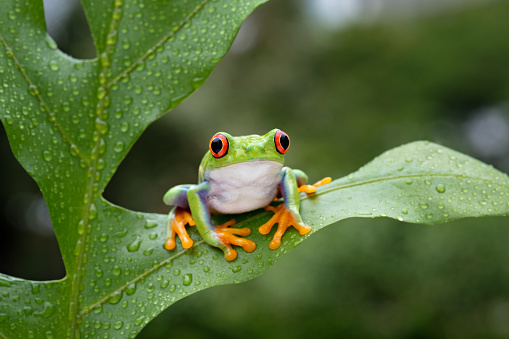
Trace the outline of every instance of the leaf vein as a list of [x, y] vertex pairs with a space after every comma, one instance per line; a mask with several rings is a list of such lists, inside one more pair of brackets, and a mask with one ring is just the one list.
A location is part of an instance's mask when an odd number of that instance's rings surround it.
[[[88, 165], [89, 165], [89, 160], [78, 147], [74, 144], [61, 125], [57, 122], [55, 114], [50, 109], [38, 91], [34, 91], [34, 96], [36, 97], [47, 116], [48, 119], [53, 126], [58, 132], [61, 136], [63, 141], [68, 145], [71, 151], [75, 153], [78, 157]], [[0, 35], [0, 41], [5, 49], [6, 53], [14, 63], [16, 68], [24, 79], [30, 88], [37, 89], [37, 87], [28, 75], [19, 61], [14, 54], [14, 52], [9, 46], [1, 34]]]
[[113, 296], [126, 290], [129, 285], [136, 283], [144, 278], [157, 271], [162, 267], [168, 263], [176, 259], [192, 249], [204, 243], [206, 241], [202, 240], [193, 244], [192, 248], [185, 249], [166, 259], [162, 261], [158, 264], [143, 272], [139, 275], [126, 283], [119, 288], [109, 293], [101, 299], [94, 303], [90, 305], [83, 308], [80, 313], [80, 317], [87, 314], [94, 309], [104, 304]]
[[[427, 177], [454, 177], [463, 179], [467, 179], [483, 181], [487, 182], [491, 184], [507, 188], [509, 188], [509, 186], [498, 183], [489, 179], [483, 178], [471, 177], [464, 175], [459, 174], [425, 173], [421, 173], [421, 174], [393, 176], [383, 177], [356, 182], [330, 188], [326, 188], [328, 186], [322, 186], [325, 188], [315, 193], [310, 196], [320, 195], [337, 190], [368, 184], [377, 182], [382, 181], [388, 181], [393, 180], [410, 178]], [[300, 199], [304, 200], [308, 198], [307, 194]]]
[[115, 84], [119, 82], [122, 79], [126, 77], [131, 73], [141, 64], [151, 56], [160, 47], [165, 43], [172, 37], [176, 35], [182, 28], [198, 14], [211, 0], [204, 0], [203, 2], [196, 6], [194, 10], [181, 22], [143, 55], [136, 61], [127, 67], [121, 74], [116, 77], [109, 83], [108, 82], [107, 88], [111, 88]]

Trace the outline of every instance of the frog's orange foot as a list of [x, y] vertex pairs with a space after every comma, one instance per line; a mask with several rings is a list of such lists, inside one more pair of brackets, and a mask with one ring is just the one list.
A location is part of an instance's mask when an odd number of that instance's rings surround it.
[[195, 225], [195, 221], [193, 220], [190, 212], [186, 210], [181, 208], [176, 208], [174, 216], [170, 222], [172, 226], [168, 225], [167, 235], [167, 239], [164, 246], [166, 250], [170, 251], [174, 249], [176, 246], [175, 234], [176, 236], [177, 234], [181, 241], [183, 247], [186, 249], [190, 248], [193, 244], [193, 240], [189, 236], [185, 227], [186, 223], [193, 227]]
[[299, 193], [304, 192], [308, 194], [311, 194], [315, 192], [317, 187], [330, 183], [332, 180], [332, 178], [330, 177], [326, 177], [324, 178], [312, 185], [301, 185], [298, 189], [298, 191]]
[[225, 223], [215, 226], [214, 230], [216, 235], [225, 247], [223, 250], [225, 254], [225, 259], [228, 261], [234, 261], [237, 257], [237, 251], [231, 247], [234, 245], [240, 246], [248, 253], [252, 252], [256, 249], [256, 245], [253, 241], [235, 236], [238, 235], [243, 237], [251, 235], [251, 230], [248, 228], [228, 228], [235, 224], [237, 220], [233, 219]]
[[262, 234], [267, 234], [271, 232], [272, 226], [276, 223], [278, 224], [278, 228], [269, 246], [270, 249], [274, 250], [280, 247], [281, 243], [281, 239], [288, 227], [293, 226], [297, 229], [300, 235], [304, 235], [310, 232], [312, 228], [306, 225], [301, 221], [300, 222], [295, 219], [290, 210], [287, 209], [283, 203], [275, 207], [269, 205], [265, 207], [265, 210], [269, 210], [275, 213], [268, 222], [259, 227], [259, 232]]

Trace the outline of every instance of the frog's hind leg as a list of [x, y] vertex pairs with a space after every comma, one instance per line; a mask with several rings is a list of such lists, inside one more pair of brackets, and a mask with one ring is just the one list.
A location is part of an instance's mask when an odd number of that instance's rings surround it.
[[189, 205], [187, 201], [187, 191], [194, 185], [180, 185], [172, 188], [166, 193], [163, 199], [165, 204], [174, 206], [168, 215], [167, 220], [167, 239], [165, 243], [165, 248], [170, 251], [176, 247], [176, 234], [180, 239], [183, 247], [187, 249], [193, 245], [193, 241], [189, 236], [185, 227], [186, 223], [191, 226], [196, 225], [189, 210]]
[[249, 236], [252, 231], [248, 228], [230, 228], [236, 223], [235, 218], [225, 223], [215, 226], [212, 223], [209, 207], [206, 198], [210, 188], [207, 182], [202, 183], [189, 189], [188, 196], [189, 204], [196, 222], [198, 230], [206, 242], [211, 245], [217, 247], [223, 251], [227, 261], [234, 261], [237, 257], [237, 252], [231, 245], [241, 246], [247, 252], [253, 252], [257, 245], [252, 241], [241, 237]]

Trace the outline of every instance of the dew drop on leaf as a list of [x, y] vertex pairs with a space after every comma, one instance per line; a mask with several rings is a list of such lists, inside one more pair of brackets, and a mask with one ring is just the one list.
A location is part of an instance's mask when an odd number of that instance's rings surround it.
[[108, 302], [111, 304], [117, 304], [121, 300], [123, 295], [122, 292], [118, 292], [116, 293], [108, 299]]
[[437, 192], [440, 193], [444, 193], [446, 190], [444, 185], [443, 184], [439, 184], [435, 187]]
[[183, 277], [183, 283], [185, 286], [189, 286], [192, 282], [193, 279], [192, 274], [185, 274]]
[[128, 285], [126, 289], [126, 293], [127, 295], [131, 295], [135, 293], [136, 291], [136, 283], [131, 283], [133, 284]]
[[43, 159], [48, 162], [51, 161], [52, 157], [52, 156], [51, 152], [46, 150], [46, 151], [43, 152]]
[[58, 62], [54, 60], [51, 60], [48, 65], [49, 65], [49, 68], [54, 71], [58, 71], [60, 68]]
[[98, 213], [96, 206], [94, 203], [92, 203], [89, 208], [89, 213], [88, 218], [91, 220], [95, 219], [97, 217]]
[[122, 270], [121, 269], [118, 265], [115, 265], [112, 270], [112, 272], [115, 276], [119, 276], [120, 275]]
[[119, 142], [115, 143], [114, 147], [114, 151], [118, 153], [122, 152], [124, 150], [125, 146], [125, 144], [121, 141], [117, 141]]
[[158, 225], [155, 221], [148, 219], [147, 219], [145, 224], [144, 227], [144, 228], [149, 229], [156, 227]]
[[130, 252], [135, 252], [139, 250], [141, 243], [141, 239], [137, 238], [134, 241], [127, 245], [127, 250]]

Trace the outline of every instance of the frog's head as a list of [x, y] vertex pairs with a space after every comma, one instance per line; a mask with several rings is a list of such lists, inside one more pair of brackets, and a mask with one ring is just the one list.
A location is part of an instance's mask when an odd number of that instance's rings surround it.
[[254, 135], [234, 137], [227, 133], [223, 132], [216, 133], [211, 139], [209, 143], [209, 151], [206, 157], [208, 161], [206, 165], [207, 169], [212, 169], [226, 166], [246, 161], [259, 160], [275, 161], [280, 163], [284, 163], [284, 155], [289, 148], [290, 144], [290, 139], [286, 133], [278, 129], [274, 129], [262, 136]]

